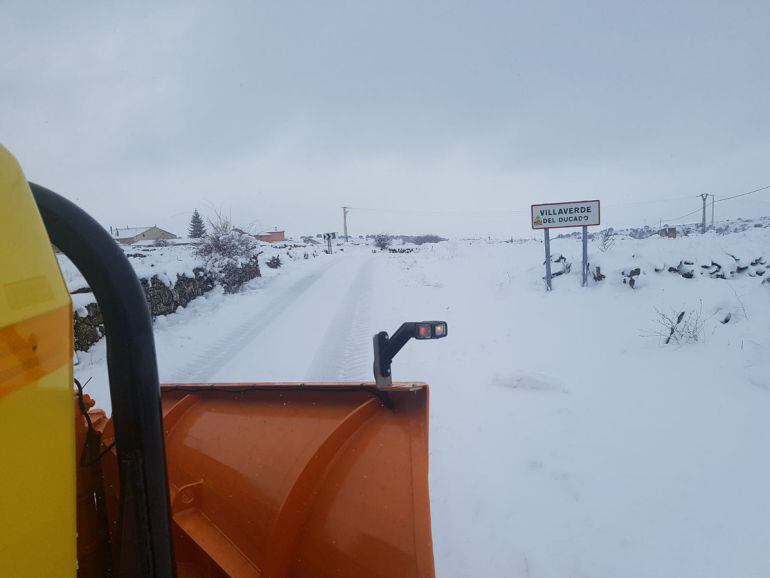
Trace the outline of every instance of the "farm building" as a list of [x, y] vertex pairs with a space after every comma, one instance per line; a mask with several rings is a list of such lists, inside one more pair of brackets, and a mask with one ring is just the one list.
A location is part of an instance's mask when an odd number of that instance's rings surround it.
[[266, 242], [270, 243], [281, 242], [285, 241], [285, 231], [281, 230], [281, 231], [275, 230], [277, 231], [272, 231], [255, 234], [254, 237], [259, 241]]
[[142, 241], [154, 241], [161, 240], [176, 239], [177, 236], [156, 226], [147, 226], [145, 227], [131, 227], [110, 229], [113, 237], [118, 243], [125, 244], [133, 244]]

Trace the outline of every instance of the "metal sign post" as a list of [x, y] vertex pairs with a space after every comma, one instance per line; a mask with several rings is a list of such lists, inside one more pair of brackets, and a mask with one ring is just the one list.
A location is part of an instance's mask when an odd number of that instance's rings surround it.
[[588, 240], [587, 226], [583, 226], [582, 229], [582, 285], [583, 287], [587, 286], [588, 268], [589, 268], [588, 261], [588, 247], [587, 238]]
[[546, 291], [552, 291], [551, 278], [551, 261], [550, 244], [550, 240], [549, 229], [545, 228], [544, 231], [545, 260], [546, 275], [545, 277]]
[[553, 228], [582, 227], [582, 287], [587, 286], [589, 265], [587, 244], [588, 234], [587, 230], [588, 226], [600, 225], [600, 200], [582, 201], [531, 205], [532, 229], [544, 231], [545, 260], [546, 274], [546, 291], [552, 290], [551, 256], [550, 251], [550, 239], [549, 230]]

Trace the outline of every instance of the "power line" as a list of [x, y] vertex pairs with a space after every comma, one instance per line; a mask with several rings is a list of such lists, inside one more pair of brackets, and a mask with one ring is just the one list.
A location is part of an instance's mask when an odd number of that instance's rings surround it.
[[[424, 216], [449, 217], [453, 216], [466, 217], [488, 217], [507, 218], [511, 216], [520, 216], [529, 215], [529, 211], [505, 209], [479, 211], [465, 210], [434, 210], [378, 208], [370, 207], [347, 207], [348, 210], [366, 212], [400, 214]], [[604, 206], [623, 206], [662, 203], [692, 199], [693, 197], [689, 195], [685, 196], [651, 200], [608, 203]], [[770, 189], [770, 184], [750, 191], [712, 201], [712, 208], [715, 203], [731, 200]], [[702, 207], [674, 218], [662, 219], [667, 223], [676, 223], [686, 218], [701, 212]]]
[[770, 184], [757, 189], [729, 197], [724, 198], [714, 201], [717, 203], [737, 198], [749, 195], [758, 192], [765, 190], [770, 189]]
[[667, 223], [677, 221], [684, 218], [697, 213], [701, 211], [701, 209], [700, 208], [681, 216], [674, 218], [667, 219], [663, 219], [663, 221]]
[[[714, 200], [713, 203], [714, 204], [738, 198], [752, 194], [762, 191], [770, 189], [770, 184], [753, 190], [728, 197], [722, 198], [718, 200]], [[695, 214], [702, 211], [700, 208], [693, 211], [675, 218], [668, 219], [664, 219], [664, 221], [669, 222], [679, 221], [679, 220]]]
[[[363, 207], [346, 207], [350, 210], [373, 212], [424, 215], [435, 216], [452, 216], [481, 215], [503, 216], [512, 215], [529, 215], [529, 211], [506, 209], [492, 209], [485, 211], [457, 210], [443, 210], [439, 211], [431, 210], [409, 209], [395, 209]], [[690, 199], [692, 196], [688, 196], [640, 201], [633, 201], [610, 203], [605, 204], [605, 206], [620, 206], [662, 203]]]

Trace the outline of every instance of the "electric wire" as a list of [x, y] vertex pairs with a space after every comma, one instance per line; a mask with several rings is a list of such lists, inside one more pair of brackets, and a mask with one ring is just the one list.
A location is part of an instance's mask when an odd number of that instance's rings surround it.
[[[430, 216], [487, 216], [504, 217], [512, 215], [529, 215], [530, 211], [526, 210], [503, 209], [475, 210], [433, 210], [384, 208], [347, 206], [346, 208], [350, 211], [404, 214], [408, 214]], [[608, 203], [604, 206], [620, 206], [663, 203], [681, 200], [690, 199], [690, 196], [638, 201], [633, 201], [612, 203]]]
[[770, 189], [770, 184], [757, 189], [743, 193], [719, 199], [714, 202], [718, 203], [749, 195], [758, 192], [765, 190]]
[[[762, 191], [770, 189], [770, 184], [762, 187], [746, 192], [718, 199], [713, 201], [713, 204], [715, 204], [749, 195]], [[698, 208], [698, 209], [675, 218], [665, 219], [663, 221], [670, 222], [676, 222], [682, 219], [700, 212], [702, 211], [702, 208]]]
[[[519, 216], [529, 215], [529, 211], [525, 210], [502, 209], [476, 210], [435, 210], [405, 209], [374, 207], [363, 207], [347, 206], [348, 211], [401, 214], [421, 216], [450, 217], [454, 216], [465, 217], [489, 217], [506, 218], [514, 215]], [[692, 199], [692, 195], [649, 200], [608, 203], [604, 205], [615, 207], [646, 204], [657, 204]], [[713, 204], [719, 203], [739, 198], [770, 189], [770, 184], [762, 187], [745, 192], [714, 200]], [[703, 208], [699, 208], [674, 218], [661, 219], [664, 223], [683, 224], [681, 220], [701, 212]]]

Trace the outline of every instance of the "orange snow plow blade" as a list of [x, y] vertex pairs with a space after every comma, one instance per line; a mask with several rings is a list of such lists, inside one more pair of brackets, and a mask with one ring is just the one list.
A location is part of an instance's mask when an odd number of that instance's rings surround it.
[[177, 571], [180, 578], [212, 576], [257, 577], [434, 577], [428, 486], [428, 387], [424, 384], [402, 384], [380, 389], [372, 384], [165, 384], [161, 389]]

